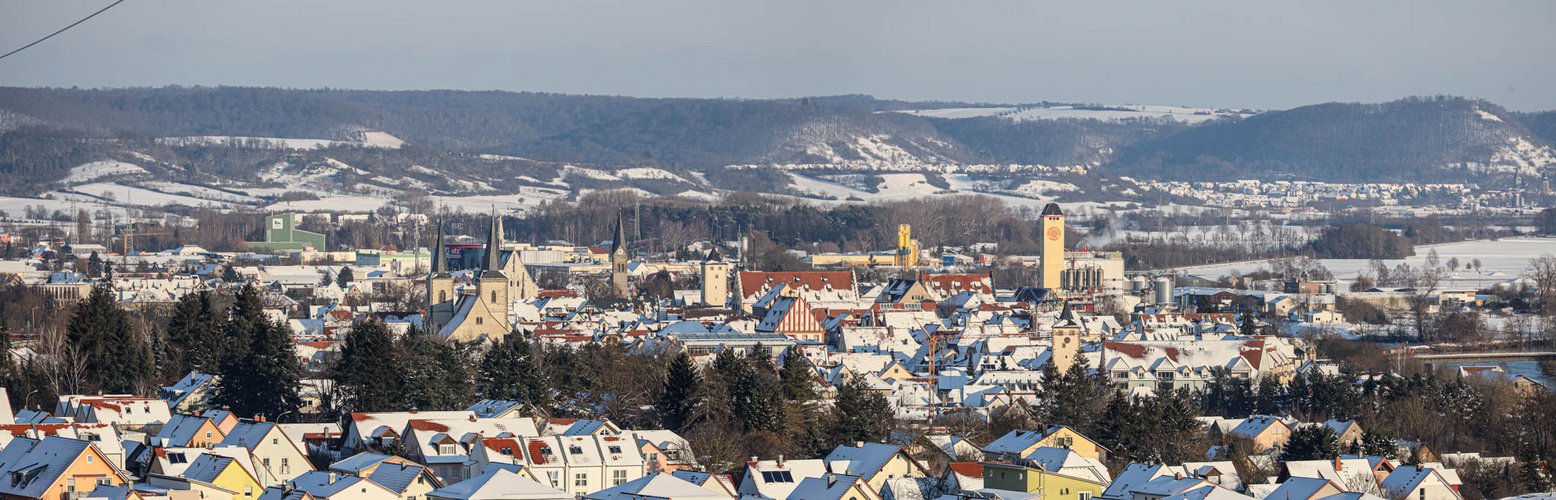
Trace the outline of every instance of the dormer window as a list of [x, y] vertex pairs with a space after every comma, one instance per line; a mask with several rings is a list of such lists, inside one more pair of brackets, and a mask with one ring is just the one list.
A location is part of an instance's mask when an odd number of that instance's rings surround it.
[[609, 453], [614, 454], [621, 454], [623, 449], [618, 445], [612, 445], [608, 447]]
[[582, 454], [583, 451], [581, 447], [576, 445], [571, 445], [568, 449], [569, 453], [573, 455], [577, 455]]

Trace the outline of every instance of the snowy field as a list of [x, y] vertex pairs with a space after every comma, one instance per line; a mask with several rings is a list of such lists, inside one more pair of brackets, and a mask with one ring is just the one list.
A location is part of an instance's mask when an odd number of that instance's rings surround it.
[[1221, 117], [1241, 118], [1249, 115], [1226, 110], [1172, 106], [1146, 105], [1110, 105], [1093, 108], [1078, 108], [1073, 106], [949, 108], [899, 111], [903, 113], [928, 117], [953, 119], [983, 117], [999, 117], [1019, 122], [1024, 121], [1067, 119], [1092, 119], [1106, 121], [1116, 121], [1138, 119], [1168, 119], [1186, 123], [1198, 123]]
[[405, 142], [394, 136], [385, 132], [367, 131], [360, 134], [363, 140], [359, 141], [343, 141], [324, 139], [255, 137], [247, 136], [196, 136], [159, 138], [157, 142], [172, 146], [195, 146], [204, 145], [235, 144], [260, 148], [277, 149], [307, 150], [331, 147], [370, 147], [396, 149], [403, 146]]
[[[1556, 254], [1556, 238], [1506, 238], [1496, 241], [1476, 241], [1416, 246], [1417, 255], [1407, 259], [1383, 261], [1392, 268], [1403, 262], [1417, 268], [1424, 267], [1427, 253], [1434, 248], [1443, 263], [1454, 257], [1460, 262], [1460, 269], [1451, 274], [1441, 288], [1478, 288], [1518, 278], [1529, 265], [1529, 261], [1544, 254]], [[1265, 267], [1269, 261], [1249, 261], [1236, 263], [1186, 267], [1177, 270], [1197, 276], [1212, 277], [1227, 275], [1233, 272], [1250, 272]], [[1344, 284], [1351, 282], [1368, 268], [1369, 261], [1364, 259], [1323, 259], [1322, 263]], [[1463, 269], [1464, 264], [1478, 258], [1482, 264], [1480, 272]]]
[[[914, 199], [924, 197], [968, 195], [973, 194], [995, 198], [1014, 208], [1027, 208], [1039, 210], [1051, 202], [1057, 202], [1066, 213], [1075, 215], [1098, 213], [1108, 209], [1110, 204], [1097, 202], [1065, 202], [1056, 197], [1028, 197], [982, 191], [984, 183], [969, 180], [967, 176], [957, 175], [945, 176], [951, 189], [943, 190], [928, 183], [924, 175], [920, 173], [895, 173], [875, 174], [883, 179], [874, 193], [857, 189], [837, 182], [805, 176], [790, 172], [794, 189], [808, 195], [827, 199], [803, 198], [808, 202], [832, 205], [846, 203], [865, 203]], [[1061, 192], [1074, 187], [1068, 184], [1037, 180], [1035, 189], [1048, 189]]]
[[69, 173], [61, 182], [68, 184], [75, 184], [87, 182], [104, 177], [126, 175], [136, 175], [149, 173], [145, 169], [137, 165], [113, 160], [105, 160], [86, 163], [72, 168]]

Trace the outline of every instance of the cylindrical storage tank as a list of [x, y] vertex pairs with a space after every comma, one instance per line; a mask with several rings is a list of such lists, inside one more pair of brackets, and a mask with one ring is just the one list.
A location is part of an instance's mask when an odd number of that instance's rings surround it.
[[1143, 276], [1137, 275], [1130, 279], [1130, 292], [1137, 295], [1145, 292], [1149, 283], [1147, 278]]
[[1173, 288], [1174, 284], [1172, 278], [1164, 276], [1155, 279], [1154, 285], [1154, 302], [1159, 305], [1165, 305], [1172, 304], [1174, 299]]

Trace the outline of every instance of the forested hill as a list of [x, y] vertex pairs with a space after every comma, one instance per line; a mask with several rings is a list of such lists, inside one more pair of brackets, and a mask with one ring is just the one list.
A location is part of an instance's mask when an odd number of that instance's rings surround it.
[[[992, 110], [1049, 110], [1052, 104], [1011, 105], [889, 101], [859, 95], [770, 100], [617, 97], [504, 92], [172, 87], [93, 90], [0, 88], [0, 143], [13, 145], [12, 151], [0, 151], [0, 182], [30, 175], [45, 183], [69, 163], [115, 149], [157, 156], [143, 144], [163, 137], [232, 136], [357, 141], [368, 131], [385, 131], [415, 147], [418, 156], [438, 152], [501, 154], [540, 161], [620, 166], [651, 166], [707, 172], [732, 164], [831, 164], [860, 169], [985, 163], [1095, 166], [1100, 173], [1151, 178], [1242, 178], [1383, 181], [1434, 181], [1451, 169], [1537, 172], [1553, 161], [1550, 146], [1556, 139], [1556, 113], [1511, 113], [1489, 102], [1462, 98], [1415, 98], [1380, 104], [1322, 104], [1266, 113], [1214, 113], [1215, 118], [1187, 120], [1149, 115], [1092, 119], [1081, 110], [1114, 108], [1074, 105], [1065, 113], [1034, 119]], [[90, 144], [89, 148], [46, 147], [40, 156], [13, 148], [44, 144], [51, 135], [87, 137], [70, 144]], [[958, 113], [923, 113], [923, 110], [965, 109]]]
[[1549, 134], [1536, 134], [1518, 121], [1524, 116], [1542, 119], [1541, 127], [1550, 127], [1550, 113], [1519, 115], [1482, 100], [1441, 97], [1437, 98], [1413, 98], [1380, 104], [1321, 104], [1256, 115], [1240, 121], [1218, 122], [1135, 144], [1123, 149], [1111, 164], [1119, 172], [1149, 178], [1204, 179], [1209, 178], [1285, 178], [1348, 181], [1415, 181], [1431, 179], [1454, 170], [1509, 173], [1520, 169], [1527, 175], [1553, 162]]

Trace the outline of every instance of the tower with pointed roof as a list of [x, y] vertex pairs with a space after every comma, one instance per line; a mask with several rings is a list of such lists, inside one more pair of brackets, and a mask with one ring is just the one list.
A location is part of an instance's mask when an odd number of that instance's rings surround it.
[[473, 286], [467, 286], [454, 305], [448, 321], [437, 330], [439, 336], [449, 341], [466, 342], [502, 339], [512, 330], [509, 309], [509, 280], [502, 268], [502, 256], [503, 230], [500, 216], [494, 213], [491, 221], [481, 268], [472, 272]]
[[700, 300], [703, 305], [714, 306], [725, 306], [729, 299], [728, 286], [730, 265], [722, 260], [717, 248], [709, 251], [700, 265], [702, 278], [701, 295]]
[[628, 285], [628, 265], [630, 258], [623, 217], [618, 216], [615, 234], [610, 252], [611, 274], [612, 287], [618, 297], [628, 297], [629, 292]]
[[1051, 361], [1061, 373], [1067, 371], [1074, 363], [1075, 358], [1080, 352], [1084, 327], [1068, 304], [1066, 302], [1057, 322], [1052, 325], [1050, 343]]
[[453, 313], [457, 299], [454, 287], [454, 281], [447, 268], [446, 246], [443, 223], [439, 222], [436, 234], [436, 243], [433, 247], [432, 265], [426, 279], [427, 314], [424, 318], [424, 328], [435, 333], [449, 320]]

